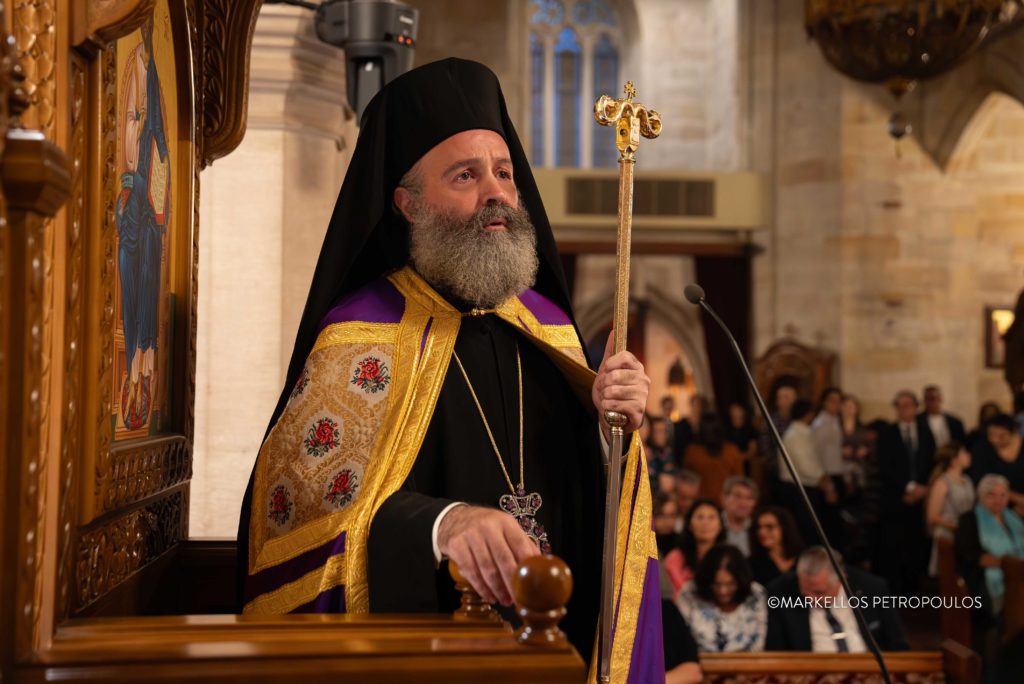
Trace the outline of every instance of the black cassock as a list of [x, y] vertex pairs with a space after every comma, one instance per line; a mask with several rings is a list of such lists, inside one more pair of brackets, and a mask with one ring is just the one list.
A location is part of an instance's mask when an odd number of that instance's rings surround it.
[[[547, 533], [553, 554], [565, 560], [573, 573], [574, 589], [561, 626], [585, 661], [593, 649], [599, 606], [603, 514], [601, 448], [596, 418], [584, 406], [549, 358], [523, 335], [493, 314], [464, 317], [454, 346], [486, 416], [513, 485], [519, 484], [519, 407], [516, 353], [517, 343], [522, 361], [524, 428], [524, 491], [540, 493], [543, 503], [535, 517]], [[439, 512], [454, 500], [497, 509], [500, 497], [511, 493], [465, 380], [453, 358], [418, 457], [403, 487], [384, 502], [372, 521], [368, 545], [368, 588], [371, 613], [453, 612], [460, 604], [445, 562], [436, 568], [431, 537], [433, 524]]]

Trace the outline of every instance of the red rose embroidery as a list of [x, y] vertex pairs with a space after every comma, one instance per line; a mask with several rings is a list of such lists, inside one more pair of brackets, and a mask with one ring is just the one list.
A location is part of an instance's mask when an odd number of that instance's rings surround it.
[[362, 389], [366, 393], [374, 393], [384, 390], [390, 381], [390, 372], [386, 364], [382, 363], [380, 359], [368, 356], [357, 363], [356, 367], [353, 372], [351, 383]]
[[334, 475], [328, 486], [324, 499], [336, 507], [340, 507], [351, 502], [358, 487], [358, 476], [349, 469], [343, 469]]
[[269, 518], [275, 522], [278, 526], [282, 526], [290, 519], [290, 515], [294, 505], [291, 499], [290, 494], [284, 485], [278, 485], [271, 494], [269, 508]]
[[325, 417], [318, 420], [309, 428], [304, 444], [308, 455], [315, 457], [322, 456], [340, 444], [340, 430], [338, 425], [334, 420]]

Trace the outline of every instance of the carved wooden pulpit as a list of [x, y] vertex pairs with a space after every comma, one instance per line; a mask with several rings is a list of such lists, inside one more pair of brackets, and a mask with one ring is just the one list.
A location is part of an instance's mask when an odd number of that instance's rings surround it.
[[288, 681], [341, 674], [351, 681], [583, 681], [583, 661], [544, 621], [559, 610], [550, 593], [523, 591], [534, 628], [519, 635], [470, 595], [460, 614], [430, 617], [321, 615], [262, 618], [195, 613], [232, 605], [233, 548], [187, 541], [194, 408], [200, 170], [238, 145], [246, 128], [248, 53], [261, 0], [7, 0], [0, 3], [5, 40], [0, 67], [0, 380], [2, 542], [0, 548], [0, 681]]

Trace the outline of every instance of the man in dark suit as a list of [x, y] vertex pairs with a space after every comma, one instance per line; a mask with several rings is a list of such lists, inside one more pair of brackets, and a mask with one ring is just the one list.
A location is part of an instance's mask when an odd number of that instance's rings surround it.
[[889, 595], [886, 581], [849, 565], [843, 568], [856, 600], [848, 600], [823, 546], [811, 546], [802, 553], [796, 565], [796, 572], [785, 573], [768, 585], [769, 603], [769, 619], [765, 650], [866, 653], [868, 638], [857, 622], [853, 607], [860, 607], [869, 631], [883, 651], [909, 650], [900, 621], [891, 600], [878, 602]]
[[[953, 442], [964, 445], [966, 435], [963, 423], [957, 416], [943, 412], [943, 398], [940, 388], [935, 385], [929, 385], [923, 389], [924, 409], [917, 417], [918, 428], [919, 434], [926, 434], [935, 449]], [[934, 452], [928, 456], [934, 458]]]
[[897, 394], [893, 403], [897, 416], [897, 421], [886, 426], [880, 433], [876, 450], [876, 458], [881, 488], [880, 503], [882, 523], [879, 527], [874, 570], [887, 580], [894, 594], [902, 596], [917, 595], [920, 581], [926, 570], [930, 551], [930, 539], [926, 533], [924, 523], [924, 502], [932, 469], [935, 448], [931, 432], [921, 429], [917, 420], [918, 400], [912, 392], [905, 390]]

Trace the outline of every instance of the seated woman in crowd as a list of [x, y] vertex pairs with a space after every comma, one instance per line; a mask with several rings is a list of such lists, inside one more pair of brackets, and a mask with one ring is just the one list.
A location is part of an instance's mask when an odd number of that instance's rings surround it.
[[700, 496], [715, 500], [720, 498], [725, 481], [730, 477], [744, 475], [744, 456], [735, 444], [726, 441], [725, 429], [715, 414], [705, 413], [694, 441], [687, 448], [683, 457], [683, 467], [695, 472], [701, 477]]
[[992, 418], [1000, 414], [1001, 410], [997, 403], [989, 401], [982, 404], [979, 410], [978, 421], [976, 427], [966, 436], [965, 443], [968, 448], [972, 450], [979, 443], [985, 441], [987, 427]]
[[766, 595], [762, 586], [753, 580], [749, 564], [737, 548], [726, 543], [711, 548], [702, 560], [694, 580], [685, 585], [676, 602], [680, 612], [688, 625], [700, 650], [712, 652], [760, 651], [764, 648], [768, 617]]
[[754, 580], [763, 586], [767, 586], [770, 582], [782, 574], [791, 570], [804, 546], [793, 515], [787, 509], [777, 506], [766, 506], [756, 512], [753, 519], [754, 523], [749, 530], [751, 555], [749, 560]]
[[663, 560], [663, 567], [672, 585], [674, 594], [678, 594], [682, 587], [696, 575], [698, 565], [709, 550], [716, 544], [724, 541], [725, 535], [720, 508], [711, 499], [696, 499], [687, 514], [679, 547], [667, 552]]
[[[933, 539], [952, 539], [961, 515], [971, 510], [975, 504], [975, 492], [973, 483], [965, 471], [971, 466], [971, 455], [964, 447], [954, 441], [936, 450], [936, 465], [928, 495], [926, 506], [926, 524]], [[938, 544], [933, 542], [929, 567], [929, 576], [936, 577], [938, 560]]]
[[1022, 454], [1024, 443], [1013, 417], [1003, 412], [989, 420], [986, 429], [986, 439], [980, 441], [972, 448], [972, 464], [969, 472], [974, 481], [979, 482], [986, 474], [997, 474], [1003, 476], [1008, 482], [1011, 506], [1019, 512], [1024, 512], [1024, 458]]
[[1008, 505], [1010, 493], [1008, 480], [1000, 475], [990, 474], [982, 477], [977, 488], [978, 504], [971, 510], [961, 516], [954, 538], [955, 550], [959, 574], [964, 577], [973, 595], [982, 596], [990, 617], [1001, 615], [1005, 592], [1001, 563], [1003, 555], [1024, 558], [1024, 522]]

